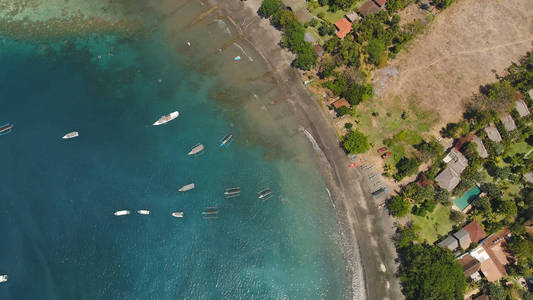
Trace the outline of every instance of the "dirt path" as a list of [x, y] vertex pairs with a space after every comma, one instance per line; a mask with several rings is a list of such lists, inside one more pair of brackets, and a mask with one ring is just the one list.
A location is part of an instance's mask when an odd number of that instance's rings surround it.
[[413, 96], [419, 99], [423, 105], [439, 114], [439, 121], [433, 128], [432, 133], [437, 133], [446, 123], [458, 121], [462, 115], [464, 101], [478, 91], [480, 85], [496, 81], [496, 74], [502, 74], [508, 66], [532, 50], [533, 34], [533, 1], [527, 0], [458, 0], [452, 6], [437, 16], [429, 32], [414, 41], [408, 52], [403, 53], [391, 63], [390, 68], [399, 70], [399, 75], [389, 78], [383, 93], [385, 102], [398, 101], [405, 104], [408, 98]]

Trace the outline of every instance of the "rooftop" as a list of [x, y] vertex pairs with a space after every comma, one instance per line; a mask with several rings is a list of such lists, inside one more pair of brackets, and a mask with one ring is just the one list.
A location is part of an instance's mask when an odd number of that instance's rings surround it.
[[377, 4], [378, 6], [382, 7], [386, 4], [386, 0], [374, 0]]
[[440, 247], [445, 248], [446, 248], [453, 251], [454, 250], [459, 246], [457, 239], [450, 235], [445, 239], [439, 243], [438, 244]]
[[348, 20], [352, 23], [353, 23], [361, 19], [362, 18], [353, 11], [348, 12], [346, 15], [345, 15]]
[[352, 24], [344, 17], [340, 18], [335, 24], [338, 30], [336, 33], [337, 36], [341, 39], [343, 39], [352, 29]]
[[471, 241], [469, 233], [464, 229], [464, 228], [460, 230], [453, 234], [457, 239], [458, 240], [461, 247], [461, 248], [466, 249], [469, 247], [472, 241]]
[[473, 143], [474, 141], [477, 145], [477, 151], [480, 157], [482, 158], [486, 158], [489, 156], [487, 151], [484, 145], [482, 139], [477, 136], [474, 135], [473, 138]]
[[452, 168], [448, 167], [447, 168], [437, 175], [436, 180], [438, 184], [441, 188], [445, 189], [451, 192], [459, 183], [461, 179], [459, 174], [456, 173]]
[[517, 128], [515, 123], [513, 119], [509, 113], [501, 118], [502, 124], [503, 122], [504, 127], [507, 131], [511, 131], [516, 129]]
[[476, 243], [480, 241], [486, 237], [486, 233], [485, 232], [479, 223], [475, 221], [472, 221], [464, 227], [462, 228], [465, 230], [469, 233], [471, 241], [474, 243]]
[[480, 270], [481, 263], [470, 255], [471, 254], [466, 254], [459, 259], [459, 263], [462, 267], [466, 277], [469, 277]]
[[495, 142], [501, 142], [502, 140], [501, 136], [496, 127], [492, 126], [488, 126], [484, 129], [489, 139]]
[[335, 109], [339, 109], [339, 108], [344, 106], [349, 108], [350, 107], [351, 107], [350, 103], [344, 98], [342, 98], [332, 103]]
[[363, 4], [358, 10], [359, 14], [363, 17], [365, 17], [369, 15], [378, 13], [381, 9], [376, 3], [371, 0], [369, 0]]
[[457, 174], [461, 174], [468, 165], [468, 161], [461, 152], [457, 151], [456, 149], [452, 149], [444, 159], [444, 160], [448, 165], [448, 167], [452, 168]]
[[[516, 100], [516, 109], [518, 112], [520, 116], [520, 117], [524, 117], [530, 114], [530, 112], [526, 103], [522, 100], [518, 100], [517, 102]], [[529, 92], [531, 93], [533, 90]]]

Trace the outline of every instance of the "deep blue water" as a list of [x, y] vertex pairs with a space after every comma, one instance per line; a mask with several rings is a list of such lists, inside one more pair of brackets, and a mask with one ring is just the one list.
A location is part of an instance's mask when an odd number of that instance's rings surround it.
[[[303, 154], [297, 158], [277, 153], [276, 148], [250, 140], [261, 140], [259, 132], [249, 131], [254, 125], [239, 106], [215, 101], [213, 96], [222, 84], [219, 79], [196, 72], [168, 59], [170, 54], [153, 43], [142, 43], [110, 37], [93, 37], [89, 40], [51, 41], [45, 44], [3, 38], [0, 43], [0, 123], [11, 122], [15, 126], [11, 134], [0, 137], [0, 225], [1, 230], [0, 274], [9, 274], [9, 282], [0, 285], [0, 299], [267, 299], [278, 298], [309, 299], [322, 298], [337, 299], [345, 297], [348, 284], [335, 216], [312, 156]], [[178, 119], [159, 127], [150, 126], [160, 116], [176, 110], [181, 111]], [[122, 209], [150, 209], [151, 215], [114, 216], [113, 212]], [[207, 206], [218, 206], [220, 211], [219, 219], [203, 220], [200, 213]], [[223, 199], [224, 188], [239, 185], [243, 191], [241, 198]], [[197, 157], [187, 157], [186, 152], [199, 141], [207, 147], [205, 153]], [[236, 138], [228, 148], [218, 148], [219, 139], [231, 131]], [[275, 192], [269, 201], [258, 200], [256, 192], [268, 186]], [[186, 193], [178, 193], [177, 188], [193, 181], [198, 188]], [[77, 139], [62, 140], [61, 135], [74, 130], [81, 132]], [[283, 139], [283, 132], [274, 121], [267, 125]], [[174, 211], [183, 211], [186, 217], [177, 220], [169, 215]], [[115, 46], [112, 57], [108, 54], [111, 43]], [[310, 153], [309, 148], [294, 152]]]

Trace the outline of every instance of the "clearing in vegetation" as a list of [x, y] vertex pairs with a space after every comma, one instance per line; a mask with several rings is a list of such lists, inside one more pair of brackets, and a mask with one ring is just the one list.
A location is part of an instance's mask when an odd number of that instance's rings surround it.
[[[420, 100], [421, 110], [432, 110], [438, 120], [430, 132], [436, 135], [443, 125], [460, 120], [464, 109], [464, 101], [479, 91], [479, 86], [496, 80], [495, 74], [501, 74], [512, 62], [516, 62], [530, 50], [533, 38], [533, 27], [530, 13], [533, 9], [533, 0], [508, 0], [504, 1], [486, 0], [462, 0], [455, 3], [438, 15], [429, 32], [418, 39], [408, 52], [402, 52], [386, 69], [376, 72], [375, 83], [376, 95], [382, 95], [380, 100], [387, 109], [399, 106], [407, 109], [412, 96]], [[377, 127], [383, 127], [388, 125], [378, 122]], [[411, 120], [407, 120], [401, 124], [409, 124]], [[395, 75], [396, 70], [400, 73]]]

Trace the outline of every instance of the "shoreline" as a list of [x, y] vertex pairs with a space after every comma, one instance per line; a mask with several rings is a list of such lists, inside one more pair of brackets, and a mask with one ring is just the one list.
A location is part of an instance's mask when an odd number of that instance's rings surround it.
[[266, 20], [259, 17], [256, 12], [262, 0], [239, 1], [207, 0], [209, 4], [218, 6], [218, 13], [223, 15], [243, 37], [242, 41], [247, 42], [263, 59], [269, 68], [269, 73], [278, 83], [278, 87], [286, 92], [288, 101], [293, 109], [293, 113], [300, 125], [300, 129], [311, 143], [318, 157], [322, 176], [326, 183], [343, 240], [344, 256], [347, 261], [351, 284], [350, 295], [352, 299], [403, 299], [398, 279], [396, 275], [397, 265], [396, 260], [397, 256], [392, 237], [395, 230], [394, 221], [387, 211], [377, 205], [368, 191], [362, 169], [348, 169], [349, 159], [339, 145], [335, 130], [315, 98], [302, 83], [300, 74], [290, 66], [293, 55], [279, 46], [281, 33]]

